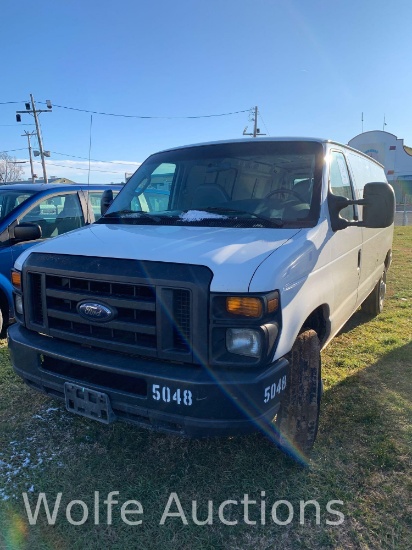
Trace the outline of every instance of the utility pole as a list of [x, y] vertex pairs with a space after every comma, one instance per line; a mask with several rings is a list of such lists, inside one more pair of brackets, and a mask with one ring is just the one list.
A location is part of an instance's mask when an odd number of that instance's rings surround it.
[[257, 127], [258, 115], [258, 108], [259, 107], [255, 106], [254, 111], [254, 118], [253, 116], [254, 128], [253, 133], [247, 133], [247, 127], [244, 129], [243, 134], [244, 135], [252, 136], [255, 138], [259, 135], [267, 135], [261, 133], [259, 128]]
[[253, 136], [254, 138], [257, 137], [258, 129], [260, 134], [260, 130], [257, 127], [258, 108], [257, 105], [256, 107], [255, 105], [254, 122], [254, 127]]
[[35, 133], [37, 132], [32, 132], [24, 131], [24, 133], [21, 137], [27, 136], [28, 142], [28, 146], [30, 163], [31, 171], [32, 183], [35, 183], [35, 177], [33, 165], [32, 154], [31, 142], [30, 137], [37, 134]]
[[50, 156], [49, 155], [45, 155], [45, 151], [43, 149], [42, 137], [38, 120], [38, 113], [51, 112], [52, 106], [50, 100], [46, 100], [47, 110], [36, 110], [35, 103], [34, 99], [32, 94], [30, 94], [31, 103], [25, 103], [26, 109], [25, 111], [16, 111], [16, 121], [21, 123], [21, 114], [33, 114], [35, 122], [38, 141], [41, 159], [43, 170], [43, 174], [44, 182], [48, 184], [47, 176], [45, 160], [45, 156]]
[[44, 183], [48, 183], [47, 176], [45, 161], [44, 154], [43, 146], [42, 142], [42, 138], [38, 121], [37, 113], [33, 96], [31, 93], [30, 96], [32, 107], [36, 128], [40, 153], [42, 165], [43, 169]]

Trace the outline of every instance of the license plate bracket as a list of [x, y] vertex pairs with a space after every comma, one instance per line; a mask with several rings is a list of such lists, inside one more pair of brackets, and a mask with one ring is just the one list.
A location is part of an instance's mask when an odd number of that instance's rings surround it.
[[68, 382], [64, 383], [64, 389], [66, 409], [70, 412], [107, 424], [113, 422], [116, 418], [111, 407], [109, 397], [107, 394]]

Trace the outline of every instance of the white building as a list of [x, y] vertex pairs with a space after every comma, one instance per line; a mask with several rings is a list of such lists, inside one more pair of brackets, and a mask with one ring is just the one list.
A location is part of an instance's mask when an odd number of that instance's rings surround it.
[[406, 194], [407, 198], [410, 202], [412, 193], [412, 147], [405, 146], [403, 140], [390, 133], [376, 130], [362, 133], [356, 136], [349, 141], [348, 145], [367, 154], [379, 162], [384, 165], [388, 181], [394, 188], [397, 203], [404, 203]]

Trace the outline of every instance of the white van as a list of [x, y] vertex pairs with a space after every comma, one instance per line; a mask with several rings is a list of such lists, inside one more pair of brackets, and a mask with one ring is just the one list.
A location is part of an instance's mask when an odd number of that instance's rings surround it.
[[152, 155], [139, 167], [98, 223], [31, 248], [17, 259], [13, 276], [17, 324], [9, 328], [8, 338], [14, 370], [34, 389], [64, 400], [68, 410], [107, 423], [120, 419], [167, 432], [198, 436], [263, 430], [289, 452], [309, 453], [315, 441], [318, 425], [321, 384], [320, 352], [360, 305], [373, 316], [382, 310], [392, 249], [394, 196], [380, 163], [344, 145], [325, 140], [300, 138], [259, 138], [210, 143], [172, 149]]

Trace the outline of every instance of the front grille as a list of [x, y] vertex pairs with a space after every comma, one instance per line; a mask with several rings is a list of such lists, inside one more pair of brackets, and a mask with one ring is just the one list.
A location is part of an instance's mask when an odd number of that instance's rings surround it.
[[[65, 262], [71, 269], [61, 269], [60, 265], [65, 257], [33, 253], [26, 264], [24, 273], [25, 287], [31, 291], [24, 293], [27, 328], [53, 337], [74, 342], [87, 347], [105, 349], [143, 357], [200, 363], [204, 361], [207, 353], [207, 312], [208, 288], [211, 278], [209, 269], [197, 266], [183, 266], [172, 264], [160, 264], [156, 262], [133, 262], [129, 260], [115, 260], [96, 258], [71, 257]], [[82, 316], [78, 309], [81, 302], [93, 302], [107, 307], [115, 314], [104, 321]], [[29, 265], [32, 259], [37, 260], [36, 265]], [[193, 280], [193, 271], [199, 280]], [[199, 312], [204, 312], [204, 319]], [[198, 312], [194, 317], [193, 311]]]
[[30, 291], [32, 295], [32, 303], [33, 319], [35, 323], [43, 324], [42, 296], [41, 281], [41, 275], [37, 274], [32, 274], [30, 281]]
[[190, 336], [191, 332], [190, 315], [190, 293], [186, 290], [175, 290], [173, 298], [173, 314], [175, 322], [173, 337], [173, 341], [176, 348], [187, 351], [190, 347]]
[[[124, 344], [156, 350], [156, 291], [154, 287], [141, 285], [121, 284], [104, 281], [98, 281], [69, 277], [45, 276], [46, 305], [49, 329], [88, 337], [92, 340], [112, 341]], [[93, 323], [81, 317], [76, 309], [80, 302], [88, 300], [98, 302], [116, 308], [116, 318], [110, 323]]]

